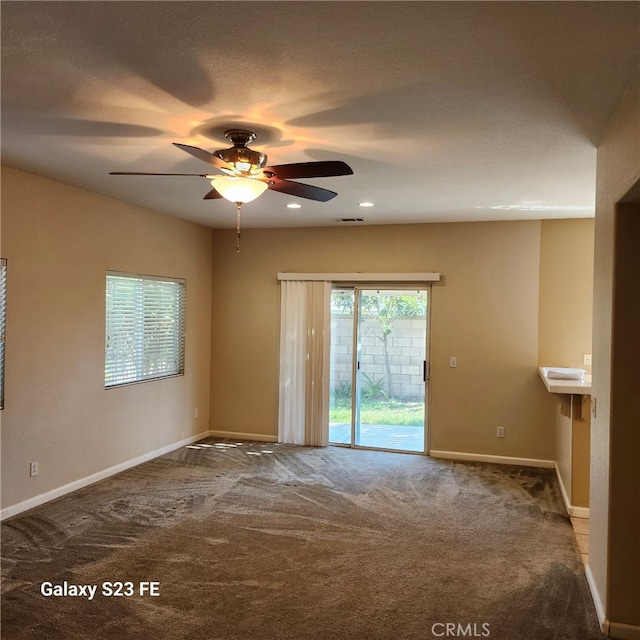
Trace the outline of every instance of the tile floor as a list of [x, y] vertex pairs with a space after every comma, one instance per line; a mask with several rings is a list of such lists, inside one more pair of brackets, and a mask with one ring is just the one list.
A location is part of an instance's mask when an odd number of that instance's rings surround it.
[[589, 551], [589, 522], [588, 518], [583, 518], [571, 517], [570, 519], [581, 555], [584, 566], [588, 565]]

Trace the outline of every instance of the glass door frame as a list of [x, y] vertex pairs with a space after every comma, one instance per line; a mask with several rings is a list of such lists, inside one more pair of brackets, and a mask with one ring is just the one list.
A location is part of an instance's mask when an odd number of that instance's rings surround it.
[[[352, 362], [351, 433], [350, 443], [330, 443], [331, 445], [357, 449], [384, 451], [417, 455], [429, 455], [430, 439], [430, 370], [431, 348], [431, 323], [432, 289], [431, 283], [397, 283], [387, 282], [378, 284], [374, 283], [342, 283], [332, 282], [332, 291], [345, 290], [353, 291], [354, 297]], [[423, 451], [415, 451], [377, 447], [356, 444], [356, 431], [360, 424], [360, 390], [361, 378], [358, 374], [358, 364], [360, 360], [361, 341], [360, 320], [360, 303], [362, 291], [426, 291], [427, 303], [425, 322], [425, 343], [423, 376], [424, 392], [424, 405], [423, 432], [424, 438]]]

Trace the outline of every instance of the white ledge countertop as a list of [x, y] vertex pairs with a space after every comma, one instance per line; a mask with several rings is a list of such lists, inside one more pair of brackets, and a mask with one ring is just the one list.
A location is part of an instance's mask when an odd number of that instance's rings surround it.
[[591, 375], [585, 374], [582, 379], [558, 379], [548, 377], [547, 373], [549, 369], [555, 369], [552, 367], [539, 367], [538, 372], [547, 389], [551, 393], [581, 395], [591, 395]]

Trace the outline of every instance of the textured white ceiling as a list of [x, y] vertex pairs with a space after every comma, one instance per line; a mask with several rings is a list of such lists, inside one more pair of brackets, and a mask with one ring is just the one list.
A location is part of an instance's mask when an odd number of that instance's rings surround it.
[[[211, 185], [199, 178], [115, 177], [108, 171], [206, 172], [208, 166], [171, 145], [176, 141], [212, 150], [229, 146], [221, 135], [226, 127], [240, 124], [260, 134], [252, 147], [268, 153], [270, 164], [339, 158], [351, 164], [355, 175], [306, 181], [340, 193], [329, 203], [318, 203], [269, 192], [243, 209], [245, 227], [326, 225], [341, 217], [362, 217], [371, 224], [593, 216], [595, 188], [595, 148], [640, 58], [640, 2], [260, 2], [12, 2], [2, 1], [2, 163], [215, 227], [234, 226], [234, 206], [225, 200], [202, 201]], [[373, 200], [375, 207], [361, 210], [358, 201]], [[285, 208], [293, 200], [303, 205], [298, 211]]]

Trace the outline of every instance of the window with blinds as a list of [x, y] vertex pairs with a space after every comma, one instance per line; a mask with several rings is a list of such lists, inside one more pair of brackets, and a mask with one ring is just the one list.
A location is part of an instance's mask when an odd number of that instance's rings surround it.
[[108, 273], [106, 277], [106, 333], [105, 388], [184, 374], [186, 282], [182, 280], [150, 276]]

